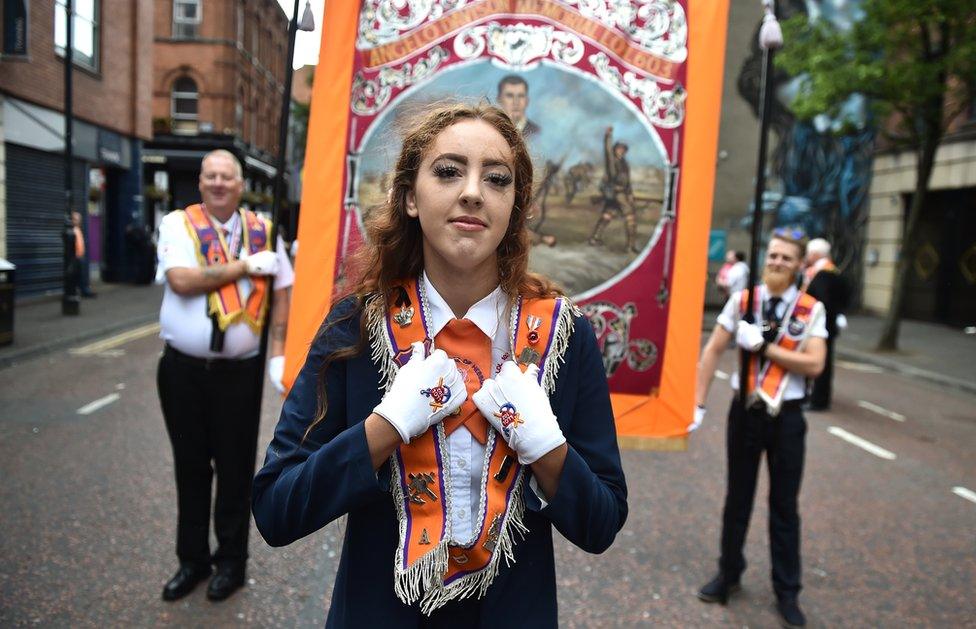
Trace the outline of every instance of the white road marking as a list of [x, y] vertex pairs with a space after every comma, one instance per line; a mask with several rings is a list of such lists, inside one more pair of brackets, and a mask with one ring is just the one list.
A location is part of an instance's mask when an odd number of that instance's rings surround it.
[[120, 399], [120, 393], [112, 393], [96, 400], [76, 410], [78, 415], [88, 415]]
[[905, 422], [906, 420], [905, 416], [901, 414], [884, 408], [880, 406], [864, 400], [859, 400], [857, 404], [860, 407], [899, 422]]
[[960, 486], [952, 487], [952, 493], [976, 504], [976, 492]]
[[874, 455], [887, 460], [894, 460], [897, 455], [841, 428], [834, 426], [828, 428], [827, 432]]
[[729, 374], [721, 370], [716, 370], [715, 372], [715, 376], [720, 379], [723, 380], [728, 380], [729, 378]]
[[881, 373], [885, 370], [878, 366], [864, 363], [853, 362], [841, 360], [836, 360], [835, 363], [838, 367], [854, 371], [858, 371], [868, 373]]
[[69, 350], [70, 354], [78, 356], [88, 356], [97, 355], [136, 339], [158, 333], [159, 329], [159, 322], [154, 322], [140, 327], [129, 330], [108, 338], [83, 346]]

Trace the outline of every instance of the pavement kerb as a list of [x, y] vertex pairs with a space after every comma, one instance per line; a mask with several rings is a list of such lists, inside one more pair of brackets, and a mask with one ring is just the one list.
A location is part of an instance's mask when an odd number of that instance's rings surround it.
[[927, 370], [917, 368], [890, 358], [871, 353], [839, 346], [835, 346], [835, 351], [837, 356], [847, 360], [871, 364], [886, 370], [921, 379], [932, 383], [966, 392], [972, 394], [976, 394], [976, 383], [966, 381]]
[[5, 369], [17, 363], [49, 353], [70, 347], [86, 341], [135, 328], [158, 320], [158, 311], [150, 313], [121, 322], [117, 322], [106, 326], [77, 333], [70, 336], [60, 337], [45, 343], [3, 352], [0, 356], [0, 370]]

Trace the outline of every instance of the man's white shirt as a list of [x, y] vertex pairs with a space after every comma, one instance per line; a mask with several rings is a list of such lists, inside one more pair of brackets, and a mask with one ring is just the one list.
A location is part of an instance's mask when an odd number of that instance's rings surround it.
[[[226, 329], [223, 352], [216, 353], [209, 350], [213, 324], [208, 313], [207, 294], [184, 296], [176, 294], [166, 281], [166, 271], [175, 268], [201, 268], [195, 249], [196, 246], [190, 234], [182, 212], [172, 212], [163, 218], [160, 224], [157, 251], [158, 262], [156, 282], [166, 284], [160, 314], [161, 338], [178, 351], [200, 358], [248, 358], [257, 355], [261, 338], [245, 323], [234, 323]], [[273, 283], [274, 290], [290, 287], [294, 281], [294, 273], [282, 240], [279, 236], [276, 251], [279, 267]], [[225, 224], [211, 217], [216, 228], [224, 228], [232, 236], [231, 241], [239, 240], [242, 236], [239, 213], [235, 212]], [[242, 301], [246, 301], [253, 288], [250, 278], [246, 276], [236, 282]]]
[[[742, 290], [732, 294], [717, 318], [717, 323], [734, 336], [738, 322], [741, 317], [741, 308]], [[787, 386], [783, 396], [784, 401], [795, 400], [804, 398], [806, 394], [806, 377], [787, 371]], [[782, 300], [777, 306], [775, 316], [781, 320], [798, 295], [798, 289], [794, 286], [790, 286], [781, 296]], [[826, 339], [828, 335], [825, 325], [825, 317], [819, 316], [812, 319], [813, 326], [810, 331], [810, 336]], [[763, 312], [769, 296], [766, 286], [762, 285], [759, 289], [763, 307], [758, 311]], [[738, 390], [739, 375], [736, 371], [729, 380], [733, 390]]]

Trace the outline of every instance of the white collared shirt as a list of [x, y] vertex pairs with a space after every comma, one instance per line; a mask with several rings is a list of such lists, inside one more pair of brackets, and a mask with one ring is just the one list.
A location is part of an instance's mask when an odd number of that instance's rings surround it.
[[[465, 426], [460, 426], [447, 439], [449, 458], [449, 472], [452, 479], [469, 479], [469, 482], [455, 482], [451, 483], [452, 519], [453, 541], [460, 543], [470, 542], [472, 537], [477, 534], [480, 515], [481, 485], [485, 452], [485, 446], [476, 440]], [[493, 377], [504, 361], [510, 359], [510, 343], [507, 319], [508, 298], [500, 286], [469, 308], [462, 318], [470, 320], [492, 341], [492, 369], [487, 378]], [[444, 299], [439, 294], [424, 271], [422, 279], [426, 293], [430, 318], [428, 322], [430, 335], [433, 339], [455, 315]]]
[[[732, 294], [722, 311], [717, 318], [717, 323], [734, 336], [741, 313], [742, 290]], [[783, 395], [783, 401], [795, 400], [804, 398], [806, 394], [806, 377], [787, 371], [787, 386]], [[798, 289], [792, 285], [781, 295], [782, 300], [777, 306], [775, 316], [781, 320], [786, 314], [787, 310], [798, 296]], [[825, 325], [825, 317], [813, 317], [813, 326], [810, 331], [811, 337], [827, 338], [827, 331]], [[760, 289], [762, 304], [761, 312], [765, 309], [765, 305], [770, 295], [764, 283]], [[729, 379], [733, 390], [738, 390], [738, 371]]]
[[[156, 283], [166, 283], [160, 313], [160, 337], [180, 352], [200, 358], [247, 358], [257, 355], [261, 338], [246, 323], [234, 323], [226, 329], [223, 352], [215, 353], [210, 350], [212, 323], [208, 313], [207, 294], [184, 296], [176, 294], [166, 281], [166, 271], [176, 267], [196, 268], [201, 266], [198, 260], [194, 242], [188, 230], [183, 213], [171, 212], [160, 223], [157, 250], [158, 262]], [[279, 236], [276, 250], [279, 266], [273, 284], [275, 290], [293, 285], [294, 273], [282, 240]], [[225, 224], [212, 217], [216, 228], [224, 228], [231, 236], [228, 243], [232, 257], [236, 247], [231, 245], [243, 237], [239, 215], [236, 211]], [[254, 286], [248, 276], [236, 281], [242, 300], [246, 302]]]

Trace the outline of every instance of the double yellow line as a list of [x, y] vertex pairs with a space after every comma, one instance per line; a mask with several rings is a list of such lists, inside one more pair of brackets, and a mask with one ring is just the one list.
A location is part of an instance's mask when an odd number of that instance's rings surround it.
[[111, 337], [69, 350], [70, 354], [76, 356], [94, 356], [134, 340], [159, 333], [160, 326], [158, 322], [154, 322], [121, 333]]

